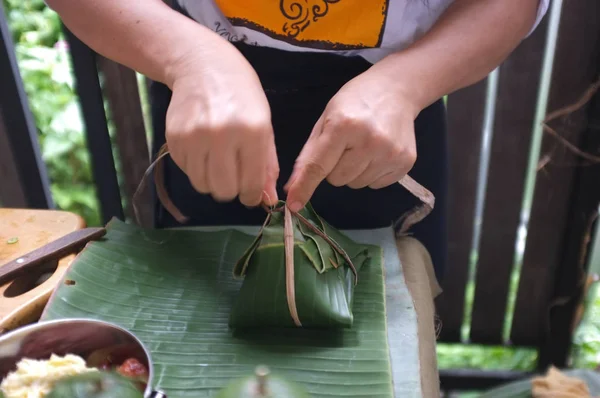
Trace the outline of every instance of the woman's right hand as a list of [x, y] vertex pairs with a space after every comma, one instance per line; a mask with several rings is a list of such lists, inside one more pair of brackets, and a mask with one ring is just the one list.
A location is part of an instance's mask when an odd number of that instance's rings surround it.
[[171, 72], [172, 79], [170, 84], [173, 94], [166, 118], [166, 138], [172, 160], [187, 174], [193, 187], [200, 193], [209, 194], [217, 201], [230, 201], [238, 197], [242, 204], [252, 207], [262, 204], [273, 205], [277, 201], [276, 182], [279, 172], [269, 105], [256, 73], [234, 46], [224, 41], [210, 58], [212, 62], [206, 62], [207, 54], [202, 54], [202, 60], [198, 59], [191, 53], [178, 65], [172, 67]]
[[60, 15], [62, 20], [79, 38], [96, 51], [106, 57], [138, 71], [153, 80], [165, 83], [173, 92], [166, 120], [166, 138], [171, 156], [177, 165], [186, 173], [195, 189], [203, 193], [210, 194], [219, 201], [231, 201], [237, 196], [246, 206], [257, 206], [263, 201], [270, 205], [277, 200], [275, 185], [279, 173], [271, 122], [270, 109], [257, 75], [236, 47], [210, 29], [177, 12], [160, 0], [151, 0], [124, 3], [120, 0], [45, 0]]

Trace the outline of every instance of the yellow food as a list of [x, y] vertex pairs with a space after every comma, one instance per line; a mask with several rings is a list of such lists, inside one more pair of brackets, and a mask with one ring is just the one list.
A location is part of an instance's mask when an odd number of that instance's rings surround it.
[[17, 369], [6, 377], [0, 385], [0, 389], [4, 394], [6, 398], [43, 398], [50, 393], [55, 383], [59, 380], [65, 377], [91, 372], [97, 371], [97, 368], [87, 368], [84, 358], [74, 355], [69, 354], [63, 357], [54, 355], [48, 360], [42, 360], [22, 359], [17, 365]]

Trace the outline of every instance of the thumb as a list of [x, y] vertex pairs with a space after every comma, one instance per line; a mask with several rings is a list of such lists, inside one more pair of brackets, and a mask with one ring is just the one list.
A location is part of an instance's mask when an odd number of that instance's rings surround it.
[[270, 141], [268, 153], [267, 176], [263, 190], [263, 203], [269, 206], [273, 206], [277, 204], [278, 200], [278, 196], [277, 192], [276, 185], [279, 175], [280, 168], [279, 167], [276, 149], [275, 145], [273, 140]]

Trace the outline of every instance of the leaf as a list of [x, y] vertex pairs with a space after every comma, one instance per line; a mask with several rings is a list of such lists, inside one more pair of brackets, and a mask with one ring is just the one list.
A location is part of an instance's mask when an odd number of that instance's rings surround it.
[[43, 150], [42, 155], [45, 161], [53, 160], [65, 154], [74, 149], [74, 145], [63, 137], [60, 137], [55, 135], [51, 135], [46, 138], [44, 142]]
[[280, 202], [267, 217], [265, 224], [253, 242], [236, 264], [234, 274], [245, 278], [238, 298], [231, 311], [230, 326], [237, 328], [260, 327], [351, 327], [353, 322], [352, 309], [355, 277], [353, 269], [360, 269], [367, 256], [357, 257], [362, 262], [354, 264], [351, 258], [347, 261], [335, 254], [339, 252], [358, 254], [367, 250], [364, 246], [349, 239], [329, 225], [328, 231], [344, 244], [344, 247], [332, 242], [325, 234], [325, 224], [309, 205], [299, 214], [292, 215], [292, 225], [294, 238], [293, 263], [288, 266], [285, 254], [283, 216], [281, 209], [285, 207], [285, 202]]
[[313, 232], [305, 225], [301, 223], [297, 223], [300, 230], [306, 239], [310, 241], [303, 245], [302, 247], [306, 254], [311, 260], [311, 262], [315, 268], [319, 273], [323, 273], [332, 268], [333, 266], [329, 260], [336, 257], [335, 251], [324, 239]]
[[[258, 398], [265, 397], [305, 398], [309, 398], [305, 391], [297, 385], [279, 376], [262, 373], [258, 373], [260, 370], [257, 371], [257, 375], [244, 378], [233, 382], [220, 391], [216, 398]], [[257, 392], [255, 395], [249, 396], [248, 391], [253, 391]], [[260, 376], [265, 377], [261, 384]]]
[[[284, 253], [280, 246], [269, 246], [257, 250], [252, 259], [253, 264], [249, 267], [239, 294], [231, 311], [230, 325], [235, 328], [264, 327], [295, 327], [287, 302], [285, 280]], [[353, 275], [346, 267], [321, 274], [317, 272], [309, 261], [299, 261], [308, 259], [297, 245], [294, 250], [295, 264], [295, 283], [297, 311], [303, 327], [350, 327], [353, 323], [352, 303], [353, 293]]]
[[56, 115], [51, 124], [50, 128], [57, 131], [76, 132], [82, 132], [84, 129], [83, 125], [83, 121], [80, 115], [80, 111], [77, 102], [71, 102], [63, 111]]
[[47, 398], [143, 398], [143, 394], [135, 383], [114, 373], [101, 371], [103, 372], [94, 372], [68, 377], [57, 382]]
[[113, 322], [135, 333], [149, 349], [154, 364], [152, 385], [172, 398], [190, 398], [211, 397], [231, 382], [251, 374], [257, 365], [269, 366], [272, 372], [301, 385], [312, 398], [330, 398], [336, 396], [384, 398], [393, 397], [390, 357], [386, 327], [385, 296], [381, 247], [359, 245], [369, 250], [370, 260], [360, 271], [360, 283], [355, 287], [354, 320], [351, 328], [328, 330], [264, 328], [260, 330], [231, 330], [228, 326], [229, 316], [242, 284], [232, 276], [233, 266], [251, 244], [254, 236], [230, 229], [208, 232], [200, 230], [146, 230], [114, 220], [107, 227], [105, 239], [88, 245], [73, 262], [65, 277], [74, 281], [74, 285], [59, 285], [46, 308], [42, 320], [73, 317], [85, 317]]

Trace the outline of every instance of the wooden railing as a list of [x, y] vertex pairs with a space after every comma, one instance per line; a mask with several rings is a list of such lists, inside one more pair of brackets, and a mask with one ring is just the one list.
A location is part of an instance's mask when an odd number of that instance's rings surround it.
[[[447, 102], [450, 150], [450, 194], [448, 270], [437, 306], [442, 323], [441, 342], [538, 347], [540, 369], [550, 364], [566, 366], [575, 321], [574, 316], [583, 292], [587, 260], [586, 248], [600, 200], [600, 165], [583, 158], [554, 136], [543, 133], [542, 122], [548, 113], [576, 102], [600, 76], [600, 3], [596, 0], [552, 2], [551, 10], [537, 30], [486, 80], [450, 95]], [[133, 215], [130, 208], [123, 209], [98, 76], [99, 70], [105, 79], [105, 90], [116, 129], [116, 139], [123, 172], [124, 192], [128, 204], [150, 161], [150, 156], [135, 73], [96, 54], [67, 31], [70, 48], [103, 219]], [[48, 183], [35, 138], [35, 131], [20, 80], [5, 20], [0, 16], [2, 35], [0, 55], [0, 201], [4, 206], [25, 207], [52, 207]], [[600, 154], [600, 98], [598, 94], [580, 108], [551, 123], [571, 144], [591, 154]], [[469, 375], [469, 387], [489, 385], [516, 376], [512, 374], [480, 374], [442, 371], [442, 380], [448, 388], [466, 386], [454, 376]], [[152, 198], [149, 192], [142, 211], [144, 225], [152, 225]], [[514, 298], [514, 311], [510, 310], [510, 296]], [[469, 331], [465, 337], [461, 331], [466, 324]], [[472, 300], [466, 299], [473, 284]], [[510, 284], [516, 274], [519, 284]]]

